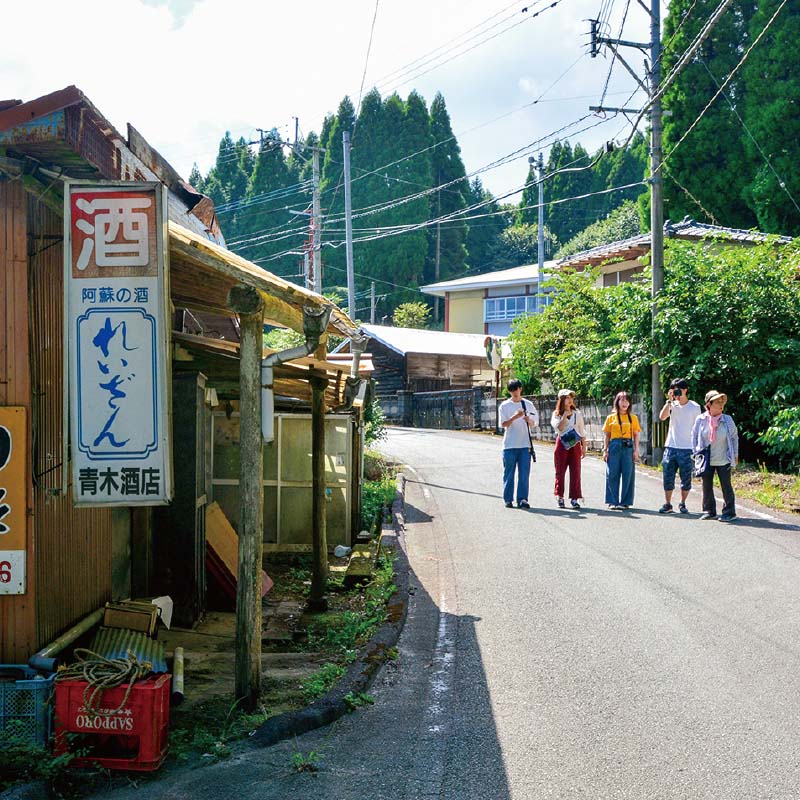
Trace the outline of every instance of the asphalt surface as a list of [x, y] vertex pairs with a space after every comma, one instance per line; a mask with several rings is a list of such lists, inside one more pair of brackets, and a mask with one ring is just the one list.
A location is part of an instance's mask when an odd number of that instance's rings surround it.
[[[376, 702], [324, 728], [266, 749], [248, 750], [221, 764], [173, 773], [156, 782], [112, 794], [116, 798], [304, 798], [359, 799], [444, 798], [455, 800], [635, 799], [796, 800], [800, 792], [800, 528], [788, 518], [753, 516], [739, 503], [740, 520], [732, 524], [699, 521], [699, 486], [689, 496], [690, 515], [659, 516], [655, 511], [663, 500], [659, 479], [641, 471], [637, 474], [636, 507], [628, 513], [607, 511], [603, 505], [604, 464], [593, 457], [584, 460], [584, 511], [557, 510], [552, 493], [552, 449], [540, 444], [531, 479], [530, 511], [504, 508], [501, 497], [501, 441], [497, 438], [465, 433], [392, 429], [383, 450], [409, 466], [406, 490], [406, 545], [412, 569], [409, 614], [399, 645], [400, 657], [383, 668], [371, 692]], [[317, 772], [293, 772], [292, 757], [314, 761]]]

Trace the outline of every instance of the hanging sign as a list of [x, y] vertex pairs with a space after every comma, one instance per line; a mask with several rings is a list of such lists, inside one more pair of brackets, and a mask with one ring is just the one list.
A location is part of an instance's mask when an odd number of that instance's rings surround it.
[[79, 506], [160, 505], [171, 500], [171, 445], [168, 414], [169, 358], [168, 299], [166, 189], [161, 183], [106, 183], [89, 185], [68, 182], [65, 194], [65, 324], [67, 392], [69, 410], [73, 497]]
[[22, 407], [0, 407], [0, 594], [24, 594], [26, 590], [26, 539], [27, 517], [26, 488], [26, 445], [27, 441], [26, 420], [26, 410]]

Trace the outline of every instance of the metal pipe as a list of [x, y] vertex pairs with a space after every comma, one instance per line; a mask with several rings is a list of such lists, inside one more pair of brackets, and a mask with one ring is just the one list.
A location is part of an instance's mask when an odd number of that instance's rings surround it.
[[366, 334], [355, 334], [350, 339], [350, 349], [352, 357], [350, 377], [357, 378], [358, 374], [360, 359], [366, 349], [369, 338]]
[[184, 647], [176, 646], [174, 651], [171, 696], [171, 705], [180, 705], [184, 699]]
[[51, 643], [47, 645], [31, 657], [28, 662], [29, 667], [40, 672], [56, 672], [58, 665], [58, 660], [53, 657], [75, 641], [82, 635], [101, 622], [106, 608], [100, 608], [83, 619]]
[[321, 309], [310, 306], [303, 306], [303, 326], [306, 339], [305, 344], [271, 354], [261, 361], [262, 407], [261, 427], [263, 441], [268, 443], [274, 441], [274, 367], [292, 360], [308, 356], [318, 348], [320, 339], [327, 329], [333, 307], [327, 306]]

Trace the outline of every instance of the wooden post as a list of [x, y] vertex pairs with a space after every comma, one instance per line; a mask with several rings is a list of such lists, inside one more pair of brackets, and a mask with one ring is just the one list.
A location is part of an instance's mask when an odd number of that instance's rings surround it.
[[239, 315], [241, 330], [240, 365], [240, 520], [238, 535], [238, 570], [236, 616], [235, 694], [243, 710], [252, 711], [257, 707], [261, 688], [261, 639], [262, 629], [261, 582], [263, 539], [263, 472], [261, 418], [261, 363], [263, 347], [263, 304], [257, 291], [251, 287], [237, 286], [229, 291], [228, 306]]
[[325, 392], [328, 380], [322, 377], [312, 377], [310, 381], [312, 392], [312, 530], [313, 560], [312, 579], [308, 607], [312, 611], [323, 611], [327, 609], [326, 589], [328, 569], [326, 530], [326, 514], [325, 457]]

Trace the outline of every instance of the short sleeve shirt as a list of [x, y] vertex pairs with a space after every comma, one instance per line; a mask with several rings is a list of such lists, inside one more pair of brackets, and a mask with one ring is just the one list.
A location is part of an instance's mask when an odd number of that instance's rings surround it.
[[[504, 438], [503, 443], [504, 449], [517, 448], [528, 448], [530, 444], [527, 422], [524, 417], [520, 417], [504, 429]], [[522, 409], [522, 402], [513, 402], [510, 398], [501, 403], [499, 410], [499, 419], [501, 424], [507, 421]], [[538, 413], [536, 408], [530, 401], [525, 401], [525, 409], [528, 415], [532, 417], [538, 426]]]
[[609, 433], [611, 439], [624, 438], [633, 438], [634, 434], [641, 432], [641, 428], [638, 418], [635, 414], [622, 414], [618, 416], [615, 412], [607, 416], [607, 418], [603, 426], [604, 433]]
[[664, 447], [680, 449], [692, 449], [692, 430], [696, 419], [701, 413], [701, 407], [694, 401], [690, 400], [682, 406], [677, 401], [672, 403], [670, 411], [668, 435]]

